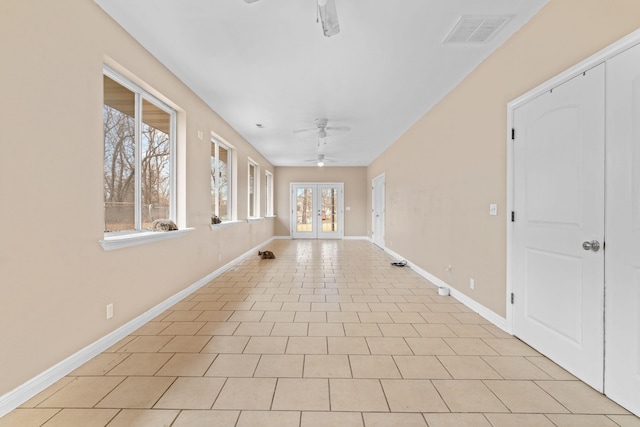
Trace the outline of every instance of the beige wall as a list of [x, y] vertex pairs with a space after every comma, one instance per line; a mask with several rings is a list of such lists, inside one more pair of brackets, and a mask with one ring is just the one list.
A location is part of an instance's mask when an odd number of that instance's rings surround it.
[[367, 194], [370, 190], [367, 184], [367, 167], [276, 167], [277, 179], [275, 186], [275, 208], [277, 215], [275, 226], [275, 236], [290, 236], [290, 183], [295, 182], [344, 182], [344, 199], [345, 207], [350, 207], [350, 211], [345, 211], [345, 236], [363, 237], [367, 235], [366, 220], [371, 208], [367, 208]]
[[[259, 162], [263, 172], [274, 168], [230, 127], [107, 16], [92, 0], [41, 1], [33, 0], [1, 0], [0, 5], [0, 139], [0, 221], [2, 232], [0, 239], [0, 396], [73, 354], [273, 236], [274, 220], [244, 223], [210, 230], [209, 169], [209, 134], [214, 131], [238, 149], [238, 217], [246, 218], [247, 155]], [[103, 238], [102, 125], [102, 68], [106, 56], [181, 108], [180, 123], [179, 160], [182, 224], [195, 229], [182, 238], [106, 252], [97, 243]], [[115, 316], [110, 320], [105, 320], [105, 305], [114, 302]], [[198, 129], [205, 134], [204, 140], [197, 140]]]
[[[367, 181], [384, 172], [386, 176], [386, 246], [501, 316], [506, 314], [506, 185], [507, 103], [517, 97], [640, 27], [640, 3], [636, 0], [552, 0], [535, 17], [491, 56], [368, 167]], [[498, 203], [499, 213], [497, 217], [489, 216], [489, 203]], [[475, 290], [470, 290], [469, 279], [475, 278]], [[452, 266], [450, 274], [445, 271], [448, 265]]]

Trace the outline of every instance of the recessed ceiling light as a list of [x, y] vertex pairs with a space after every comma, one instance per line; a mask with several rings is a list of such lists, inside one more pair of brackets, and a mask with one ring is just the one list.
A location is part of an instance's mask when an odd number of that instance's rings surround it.
[[263, 129], [265, 126], [263, 124], [259, 123], [257, 123], [256, 126], [257, 127], [261, 129]]

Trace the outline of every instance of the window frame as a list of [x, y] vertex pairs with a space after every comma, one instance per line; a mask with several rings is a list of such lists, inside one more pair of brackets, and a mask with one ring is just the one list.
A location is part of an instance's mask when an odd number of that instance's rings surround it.
[[265, 216], [270, 217], [274, 216], [273, 201], [274, 201], [273, 194], [274, 185], [273, 180], [273, 173], [269, 171], [265, 170]]
[[[247, 219], [260, 218], [260, 169], [259, 164], [250, 158], [249, 157], [247, 164], [248, 164], [247, 175]], [[251, 193], [252, 185], [251, 178], [253, 168], [253, 176], [254, 180], [253, 185], [253, 194]], [[253, 205], [253, 213], [251, 208]]]
[[[177, 133], [177, 110], [151, 93], [107, 65], [103, 65], [103, 75], [135, 94], [135, 115], [134, 119], [135, 125], [135, 160], [134, 179], [135, 183], [134, 196], [134, 229], [110, 232], [104, 232], [105, 240], [112, 237], [141, 234], [149, 231], [142, 228], [142, 142], [142, 126], [143, 122], [142, 107], [144, 101], [148, 102], [154, 106], [168, 114], [170, 118], [169, 147], [169, 219], [178, 223], [177, 212]], [[105, 138], [104, 133], [102, 143], [104, 148]], [[103, 110], [104, 108], [104, 88], [103, 90]], [[103, 215], [106, 213], [103, 208]]]
[[[234, 208], [234, 186], [235, 184], [233, 179], [234, 167], [234, 156], [235, 156], [233, 147], [214, 136], [212, 136], [210, 142], [214, 145], [215, 159], [219, 159], [220, 146], [227, 151], [227, 162], [226, 164], [227, 170], [227, 219], [221, 219], [222, 223], [226, 223], [233, 222], [235, 218]], [[211, 214], [220, 217], [220, 210], [219, 189], [215, 187], [213, 196], [214, 198], [213, 202], [214, 208]], [[216, 161], [214, 165], [215, 167], [214, 176], [218, 176], [219, 171], [218, 167], [219, 163]]]

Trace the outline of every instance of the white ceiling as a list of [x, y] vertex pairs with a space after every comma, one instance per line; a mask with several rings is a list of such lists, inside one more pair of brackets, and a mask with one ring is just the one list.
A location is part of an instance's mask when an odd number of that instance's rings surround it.
[[[323, 35], [321, 25], [316, 22], [316, 0], [261, 0], [250, 5], [241, 0], [94, 0], [110, 15], [244, 137], [275, 166], [314, 166], [314, 162], [305, 162], [321, 153], [334, 160], [329, 166], [367, 166], [538, 11], [549, 0], [336, 0], [341, 33], [328, 38]], [[441, 43], [462, 15], [513, 15], [512, 19], [486, 44], [447, 44]], [[330, 135], [320, 147], [314, 132], [294, 135], [293, 130], [315, 127], [315, 118], [328, 118], [328, 126], [349, 127], [349, 132]]]

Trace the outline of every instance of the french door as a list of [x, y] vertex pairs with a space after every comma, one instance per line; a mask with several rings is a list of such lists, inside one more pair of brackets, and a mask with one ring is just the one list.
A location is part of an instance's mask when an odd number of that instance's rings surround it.
[[311, 239], [341, 239], [344, 235], [343, 203], [344, 197], [344, 183], [291, 183], [291, 232], [292, 238]]
[[513, 286], [513, 333], [599, 391], [603, 391], [604, 359], [604, 250], [604, 212], [605, 88], [604, 65], [600, 65], [515, 109], [514, 116], [515, 139], [513, 143], [514, 163], [514, 217]]

